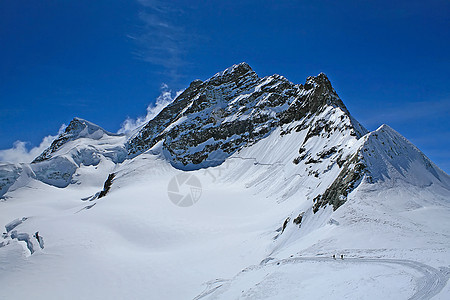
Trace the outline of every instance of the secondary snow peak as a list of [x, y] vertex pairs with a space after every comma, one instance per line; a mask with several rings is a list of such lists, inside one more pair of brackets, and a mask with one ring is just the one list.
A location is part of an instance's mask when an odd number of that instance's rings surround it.
[[66, 128], [64, 132], [59, 135], [46, 150], [36, 158], [34, 160], [32, 163], [43, 161], [48, 159], [65, 144], [70, 141], [76, 140], [82, 138], [87, 138], [95, 140], [101, 139], [104, 135], [111, 136], [122, 136], [122, 135], [111, 133], [105, 130], [99, 126], [93, 123], [88, 121], [81, 118], [75, 117], [69, 124]]

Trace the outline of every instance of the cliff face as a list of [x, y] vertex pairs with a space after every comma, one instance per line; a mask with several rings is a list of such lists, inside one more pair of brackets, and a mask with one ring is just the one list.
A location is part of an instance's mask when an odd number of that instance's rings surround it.
[[[221, 164], [225, 159], [238, 150], [257, 142], [271, 133], [275, 128], [319, 114], [327, 107], [339, 108], [350, 116], [344, 105], [332, 87], [327, 77], [322, 73], [315, 77], [309, 77], [304, 85], [291, 83], [284, 77], [276, 75], [261, 78], [244, 62], [217, 74], [204, 82], [196, 80], [171, 104], [145, 126], [126, 143], [129, 156], [133, 157], [149, 149], [161, 141], [164, 153], [176, 168], [189, 170]], [[367, 131], [352, 118], [350, 124], [354, 136], [361, 137]]]

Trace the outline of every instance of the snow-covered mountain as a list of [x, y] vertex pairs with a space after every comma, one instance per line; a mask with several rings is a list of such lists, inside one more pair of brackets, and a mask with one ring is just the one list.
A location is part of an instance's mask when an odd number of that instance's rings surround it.
[[[320, 74], [316, 77], [309, 77], [305, 85], [291, 83], [284, 77], [277, 75], [261, 78], [245, 63], [233, 66], [205, 81], [196, 80], [171, 104], [146, 125], [127, 142], [128, 153], [132, 156], [142, 153], [161, 141], [165, 155], [176, 168], [190, 170], [219, 165], [229, 156], [244, 147], [248, 147], [271, 134], [275, 129], [297, 121], [298, 128], [315, 126], [309, 133], [309, 137], [320, 134], [322, 129], [333, 130], [339, 127], [340, 130], [348, 130], [351, 135], [360, 137], [367, 132], [357, 121], [352, 118], [332, 87], [325, 74]], [[320, 120], [316, 117], [328, 108], [332, 108], [331, 114], [342, 112], [342, 119], [332, 124], [326, 119]]]
[[66, 187], [71, 183], [79, 183], [76, 178], [80, 174], [77, 174], [77, 170], [82, 172], [81, 167], [110, 165], [110, 168], [116, 164], [124, 161], [127, 155], [124, 145], [126, 138], [124, 135], [113, 134], [106, 131], [95, 124], [79, 118], [74, 118], [66, 128], [65, 131], [56, 138], [49, 147], [30, 164], [4, 164], [0, 165], [0, 197], [4, 195], [8, 190], [14, 190], [22, 187], [28, 183], [32, 178], [54, 186], [62, 188]]
[[[320, 298], [427, 299], [433, 296], [445, 300], [450, 294], [450, 288], [446, 286], [450, 271], [450, 178], [404, 137], [386, 125], [370, 133], [353, 118], [324, 74], [307, 78], [306, 84], [294, 84], [278, 74], [261, 78], [245, 62], [233, 66], [204, 81], [196, 80], [156, 116], [129, 136], [113, 134], [90, 122], [75, 117], [58, 139], [30, 164], [0, 164], [1, 223], [7, 231], [0, 242], [0, 251], [2, 292], [29, 297], [33, 291], [14, 288], [20, 284], [40, 288], [40, 294], [51, 298], [252, 299]], [[345, 254], [345, 260], [333, 260], [332, 254]], [[40, 239], [31, 237], [37, 231]]]

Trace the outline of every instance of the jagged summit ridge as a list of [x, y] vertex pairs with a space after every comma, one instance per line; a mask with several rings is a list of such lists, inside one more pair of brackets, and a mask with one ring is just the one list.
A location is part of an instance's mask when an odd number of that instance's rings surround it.
[[220, 77], [234, 73], [239, 73], [244, 74], [248, 72], [254, 72], [250, 65], [249, 64], [245, 62], [242, 62], [238, 64], [235, 64], [222, 71], [215, 74], [211, 79], [214, 78]]
[[251, 145], [268, 135], [276, 128], [293, 122], [311, 120], [311, 115], [316, 115], [328, 105], [345, 112], [355, 135], [359, 138], [367, 132], [357, 121], [353, 119], [333, 88], [326, 75], [322, 73], [315, 77], [309, 77], [304, 85], [292, 83], [282, 76], [274, 75], [261, 78], [245, 63], [240, 63], [218, 73], [204, 82], [197, 80], [192, 82], [188, 88], [156, 117], [152, 120], [127, 142], [126, 147], [130, 156], [133, 157], [148, 150], [161, 141], [164, 153], [174, 166], [181, 169], [196, 169], [221, 163], [229, 156], [243, 147]]

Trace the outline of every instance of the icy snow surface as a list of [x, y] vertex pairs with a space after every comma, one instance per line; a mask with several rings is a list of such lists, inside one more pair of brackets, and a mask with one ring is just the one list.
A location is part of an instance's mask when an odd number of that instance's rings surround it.
[[[8, 197], [0, 203], [0, 224], [14, 224], [14, 230], [30, 237], [38, 230], [45, 239], [45, 249], [39, 249], [36, 239], [28, 239], [34, 246], [32, 255], [18, 239], [6, 233], [0, 245], [0, 266], [1, 298], [19, 297], [81, 299], [134, 299], [277, 299], [296, 298], [319, 299], [429, 299], [448, 299], [450, 290], [446, 283], [449, 275], [450, 207], [447, 175], [432, 165], [434, 172], [426, 173], [431, 165], [424, 164], [420, 155], [412, 156], [413, 161], [386, 163], [386, 171], [378, 170], [373, 175], [384, 174], [374, 183], [363, 183], [351, 193], [347, 202], [334, 213], [330, 206], [313, 215], [311, 210], [313, 197], [325, 189], [315, 176], [302, 176], [307, 165], [291, 163], [306, 133], [302, 131], [283, 135], [276, 131], [265, 139], [233, 155], [221, 166], [192, 172], [202, 183], [202, 195], [198, 202], [189, 207], [178, 207], [169, 200], [167, 186], [171, 179], [182, 172], [173, 168], [157, 150], [157, 145], [154, 150], [115, 166], [104, 163], [102, 168], [82, 165], [77, 171], [78, 183], [61, 189], [31, 179], [24, 187], [8, 193]], [[359, 140], [337, 135], [329, 139], [346, 139], [344, 153], [367, 147], [384, 155], [369, 135]], [[117, 174], [109, 194], [103, 198], [88, 202], [80, 200], [100, 191], [110, 172]], [[417, 176], [401, 177], [408, 165], [416, 171]], [[291, 221], [301, 212], [305, 212], [300, 227]], [[417, 151], [406, 142], [399, 140], [397, 144], [409, 151]], [[288, 216], [290, 220], [281, 235], [280, 229]], [[323, 145], [317, 143], [308, 150], [322, 149]], [[320, 177], [327, 166], [319, 163]], [[331, 258], [334, 253], [339, 257], [336, 261]], [[332, 168], [328, 172], [338, 172]]]

